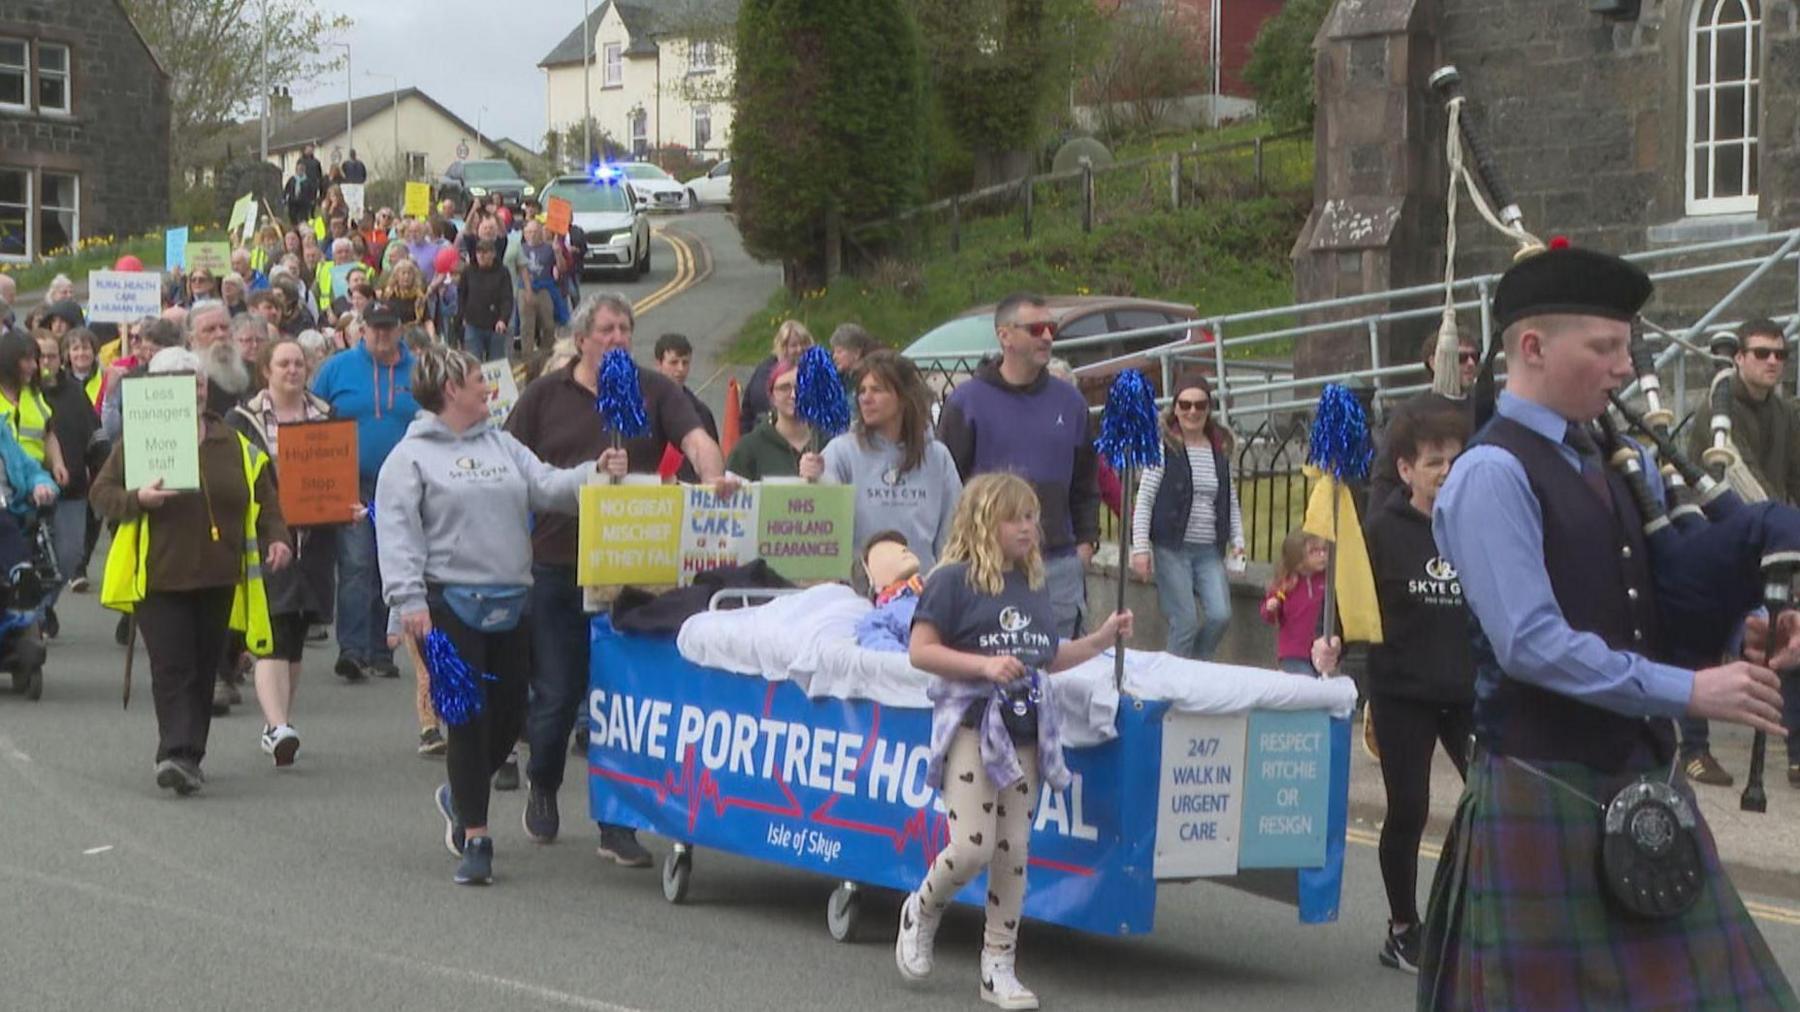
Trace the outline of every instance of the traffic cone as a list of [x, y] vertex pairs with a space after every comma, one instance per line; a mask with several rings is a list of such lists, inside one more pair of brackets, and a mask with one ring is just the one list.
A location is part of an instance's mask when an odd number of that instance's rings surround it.
[[741, 421], [740, 417], [741, 397], [740, 385], [735, 377], [728, 381], [726, 390], [724, 410], [724, 419], [721, 427], [720, 440], [722, 453], [728, 456], [740, 438]]

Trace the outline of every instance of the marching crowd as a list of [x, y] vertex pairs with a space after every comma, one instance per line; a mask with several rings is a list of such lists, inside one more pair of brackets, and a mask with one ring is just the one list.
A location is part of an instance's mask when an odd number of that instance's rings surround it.
[[[822, 443], [795, 410], [799, 361], [815, 340], [797, 321], [783, 324], [744, 392], [741, 416], [755, 423], [726, 455], [712, 414], [686, 384], [694, 348], [681, 334], [660, 335], [637, 373], [648, 431], [620, 440], [594, 409], [605, 354], [634, 348], [636, 317], [621, 295], [581, 295], [579, 237], [548, 235], [534, 208], [483, 203], [400, 220], [386, 207], [352, 216], [337, 186], [290, 191], [291, 226], [264, 224], [222, 277], [171, 270], [162, 315], [121, 326], [89, 325], [64, 278], [30, 316], [11, 320], [11, 292], [0, 287], [0, 387], [9, 420], [1, 439], [11, 514], [0, 518], [0, 571], [26, 558], [22, 522], [46, 508], [70, 593], [89, 592], [88, 566], [104, 524], [114, 528], [99, 597], [129, 615], [119, 634], [146, 647], [158, 725], [155, 783], [184, 796], [201, 788], [211, 717], [238, 702], [247, 675], [264, 718], [260, 744], [279, 768], [296, 762], [295, 696], [306, 647], [335, 623], [336, 675], [348, 682], [399, 677], [398, 651], [416, 674], [417, 752], [445, 757], [447, 780], [434, 791], [459, 884], [492, 881], [489, 790], [515, 788], [525, 743], [523, 831], [540, 844], [561, 834], [558, 798], [588, 684], [588, 617], [576, 579], [577, 489], [594, 475], [658, 474], [673, 447], [681, 479], [721, 486], [787, 476], [853, 485], [855, 549], [896, 538], [918, 557], [922, 580], [909, 651], [915, 667], [938, 676], [931, 776], [960, 832], [903, 906], [895, 960], [909, 979], [931, 972], [933, 931], [951, 898], [982, 867], [991, 872], [981, 995], [1004, 1008], [1037, 1007], [1013, 970], [1031, 812], [1039, 785], [1065, 781], [1050, 675], [1131, 634], [1133, 615], [1089, 616], [1086, 579], [1109, 475], [1094, 449], [1087, 402], [1050, 357], [1057, 326], [1043, 298], [1019, 293], [996, 307], [997, 354], [931, 412], [935, 394], [916, 366], [853, 325], [828, 342], [853, 407], [851, 430]], [[1473, 430], [1468, 402], [1425, 396], [1394, 411], [1362, 513], [1385, 635], [1360, 674], [1389, 803], [1379, 854], [1391, 914], [1381, 962], [1413, 973], [1429, 961], [1416, 883], [1434, 750], [1440, 743], [1461, 773], [1472, 770], [1478, 671], [1458, 569], [1445, 549], [1442, 492]], [[1135, 503], [1118, 503], [1130, 531], [1129, 571], [1155, 585], [1174, 654], [1210, 659], [1231, 620], [1229, 575], [1247, 567], [1230, 432], [1217, 421], [1212, 383], [1194, 371], [1176, 377], [1160, 418], [1166, 461], [1144, 473]], [[126, 486], [120, 398], [129, 376], [192, 374], [200, 420], [198, 492]], [[1753, 325], [1738, 359], [1733, 423], [1749, 463], [1778, 499], [1800, 496], [1800, 416], [1774, 393], [1787, 350], [1779, 327]], [[337, 524], [291, 527], [281, 515], [275, 459], [283, 428], [332, 418], [357, 425], [359, 506]], [[1328, 552], [1322, 540], [1298, 530], [1284, 541], [1259, 617], [1277, 627], [1275, 665], [1311, 677], [1347, 666], [1339, 643], [1319, 639]], [[436, 630], [485, 682], [481, 712], [448, 725], [433, 706], [425, 674]], [[1740, 712], [1694, 705], [1681, 714], [1683, 769], [1698, 783], [1730, 782], [1706, 747], [1706, 715], [1743, 720]], [[502, 427], [491, 424], [484, 360], [525, 361], [531, 378]], [[652, 864], [630, 827], [600, 825], [600, 854], [627, 867]], [[1028, 727], [1007, 718], [1003, 701], [1023, 691], [1037, 704]], [[1800, 741], [1789, 736], [1789, 782], [1800, 788]], [[994, 647], [996, 629], [1041, 631]], [[1466, 346], [1459, 364], [1472, 380], [1476, 355]], [[1791, 690], [1785, 726], [1800, 728]]]

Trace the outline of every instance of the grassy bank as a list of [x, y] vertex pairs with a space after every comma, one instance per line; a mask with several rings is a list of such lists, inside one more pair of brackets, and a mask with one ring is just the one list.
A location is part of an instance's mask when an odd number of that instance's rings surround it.
[[[21, 293], [36, 292], [45, 288], [59, 274], [65, 274], [78, 283], [83, 282], [90, 271], [110, 269], [119, 258], [129, 254], [138, 257], [147, 269], [157, 269], [164, 263], [165, 235], [158, 233], [131, 237], [98, 236], [83, 238], [72, 251], [64, 251], [28, 264], [0, 264], [0, 273], [11, 275]], [[222, 240], [226, 238], [223, 226], [192, 227], [190, 242]]]
[[1195, 305], [1201, 314], [1220, 314], [1281, 305], [1291, 299], [1292, 275], [1287, 254], [1304, 221], [1308, 206], [1289, 198], [1260, 199], [1117, 216], [1085, 234], [1073, 220], [1051, 219], [1038, 228], [1031, 242], [1022, 241], [1016, 217], [981, 219], [964, 224], [960, 252], [938, 251], [912, 263], [886, 259], [857, 276], [843, 275], [829, 287], [797, 298], [779, 289], [741, 331], [730, 358], [748, 364], [767, 354], [769, 341], [783, 319], [797, 318], [822, 340], [840, 323], [858, 322], [888, 344], [902, 348], [929, 329], [974, 305], [994, 301], [1012, 290], [1032, 290], [1050, 294], [1102, 294], [1164, 299]]

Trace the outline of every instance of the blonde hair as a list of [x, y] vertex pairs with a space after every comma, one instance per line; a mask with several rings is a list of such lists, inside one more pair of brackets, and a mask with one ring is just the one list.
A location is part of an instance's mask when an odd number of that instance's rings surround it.
[[[1013, 473], [990, 473], [975, 477], [964, 488], [955, 510], [946, 546], [940, 557], [940, 565], [956, 562], [967, 563], [970, 586], [981, 593], [996, 595], [1003, 591], [1005, 572], [1009, 567], [999, 542], [1000, 523], [1040, 513], [1039, 501], [1031, 485]], [[1044, 583], [1044, 567], [1040, 547], [1035, 543], [1028, 556], [1015, 564], [1032, 590], [1040, 589]]]
[[816, 344], [812, 334], [804, 324], [795, 319], [788, 319], [781, 324], [775, 333], [772, 344], [772, 354], [779, 360], [782, 356], [785, 345], [790, 337], [798, 337], [803, 340], [805, 347], [809, 348]]
[[1306, 559], [1307, 554], [1313, 542], [1324, 543], [1324, 539], [1300, 529], [1295, 529], [1286, 536], [1283, 542], [1275, 568], [1270, 590], [1275, 590], [1291, 576], [1297, 576]]

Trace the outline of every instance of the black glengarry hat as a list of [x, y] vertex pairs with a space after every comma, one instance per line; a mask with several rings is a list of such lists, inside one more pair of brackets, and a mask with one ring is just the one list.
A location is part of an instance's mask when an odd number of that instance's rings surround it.
[[1526, 317], [1549, 314], [1583, 315], [1625, 321], [1634, 318], [1653, 292], [1653, 283], [1641, 268], [1614, 255], [1566, 246], [1566, 241], [1554, 240], [1549, 250], [1515, 264], [1502, 276], [1493, 299], [1494, 324], [1501, 330]]

